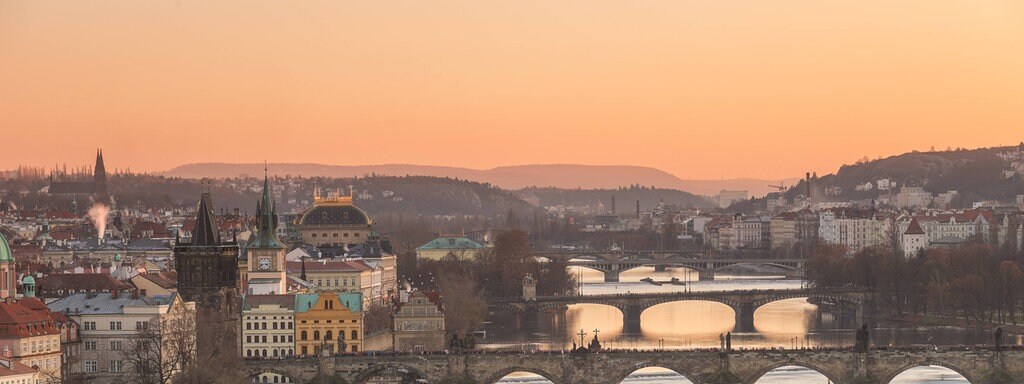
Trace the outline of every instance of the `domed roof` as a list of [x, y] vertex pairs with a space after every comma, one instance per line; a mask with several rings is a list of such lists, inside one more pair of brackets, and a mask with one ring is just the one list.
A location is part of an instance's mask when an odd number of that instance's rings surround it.
[[304, 212], [299, 221], [299, 225], [308, 225], [369, 226], [371, 222], [367, 214], [360, 209], [352, 205], [334, 204], [328, 205], [315, 205]]
[[25, 285], [35, 285], [35, 279], [30, 275], [25, 275], [25, 276], [22, 280], [22, 284]]
[[122, 257], [120, 253], [115, 253], [114, 258], [112, 258], [116, 261], [121, 261], [122, 259]]
[[0, 262], [14, 262], [13, 255], [8, 242], [5, 236], [0, 232]]

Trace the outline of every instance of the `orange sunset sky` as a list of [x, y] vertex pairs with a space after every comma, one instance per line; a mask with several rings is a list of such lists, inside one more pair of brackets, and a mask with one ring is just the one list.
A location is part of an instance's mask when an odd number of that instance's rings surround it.
[[190, 162], [313, 162], [333, 164], [405, 163], [486, 168], [503, 165], [550, 163], [651, 165], [685, 178], [800, 177], [806, 169], [826, 173], [864, 156], [885, 156], [917, 149], [1006, 145], [1024, 141], [1024, 1], [1016, 0], [829, 0], [633, 0], [399, 1], [221, 0], [216, 1], [0, 0], [0, 170], [23, 165], [88, 164], [96, 148], [103, 146], [109, 166], [155, 172]]

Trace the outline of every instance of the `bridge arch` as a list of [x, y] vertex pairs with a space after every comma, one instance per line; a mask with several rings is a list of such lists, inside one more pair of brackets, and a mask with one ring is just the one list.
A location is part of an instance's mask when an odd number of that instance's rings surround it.
[[780, 368], [791, 367], [796, 367], [809, 369], [825, 377], [832, 383], [843, 383], [836, 374], [820, 367], [815, 364], [790, 358], [789, 360], [776, 362], [761, 368], [748, 378], [742, 378], [742, 382], [746, 384], [755, 384], [767, 374]]
[[372, 377], [382, 374], [390, 374], [401, 375], [408, 379], [412, 376], [411, 380], [406, 380], [404, 382], [412, 382], [417, 379], [428, 379], [427, 375], [415, 368], [404, 364], [394, 363], [382, 363], [375, 364], [359, 372], [355, 377], [353, 384], [360, 384], [365, 383]]
[[[287, 369], [282, 369], [271, 367], [255, 367], [248, 370], [248, 377], [250, 382], [255, 383], [283, 383], [302, 384], [306, 382], [302, 377], [302, 375], [294, 372], [291, 372]], [[266, 381], [261, 380], [259, 377], [266, 374], [273, 374], [278, 375], [288, 380], [278, 381], [274, 381], [270, 379]]]
[[974, 377], [960, 368], [952, 364], [939, 360], [927, 359], [917, 363], [913, 363], [905, 365], [897, 369], [893, 372], [889, 374], [882, 380], [878, 383], [885, 384], [889, 384], [898, 376], [906, 372], [917, 368], [933, 366], [941, 367], [947, 369], [960, 375], [970, 383], [980, 383], [980, 379]]
[[642, 362], [629, 367], [614, 376], [615, 381], [612, 382], [621, 384], [630, 376], [642, 370], [650, 368], [659, 368], [673, 372], [679, 375], [679, 377], [691, 383], [693, 383], [689, 373], [678, 367], [674, 367], [670, 364], [666, 364], [653, 362]]
[[512, 366], [500, 370], [492, 374], [479, 383], [484, 384], [494, 384], [508, 375], [519, 372], [536, 374], [553, 383], [560, 383], [559, 377], [540, 369], [521, 366]]

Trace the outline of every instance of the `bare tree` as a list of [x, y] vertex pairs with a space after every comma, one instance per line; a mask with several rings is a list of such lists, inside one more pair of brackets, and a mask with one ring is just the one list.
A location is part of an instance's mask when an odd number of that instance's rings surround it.
[[175, 303], [163, 317], [158, 317], [144, 324], [143, 328], [138, 330], [136, 336], [128, 342], [123, 353], [123, 360], [127, 364], [125, 382], [139, 384], [168, 384], [174, 381], [175, 376], [195, 363], [196, 359], [196, 317], [195, 310], [184, 303]]

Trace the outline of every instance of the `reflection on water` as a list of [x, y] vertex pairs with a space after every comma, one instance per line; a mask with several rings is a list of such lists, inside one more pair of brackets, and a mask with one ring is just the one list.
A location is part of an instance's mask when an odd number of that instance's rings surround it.
[[[953, 371], [943, 367], [932, 366], [914, 368], [906, 371], [895, 377], [890, 383], [895, 384], [970, 384], [965, 378]], [[787, 366], [775, 369], [767, 373], [755, 382], [755, 384], [826, 384], [830, 381], [823, 375], [813, 370], [796, 366]], [[657, 367], [648, 367], [637, 370], [621, 382], [625, 384], [693, 384], [685, 376], [668, 369]], [[509, 375], [497, 382], [507, 384], [517, 383], [526, 384], [544, 384], [552, 382], [538, 375], [530, 373], [517, 372]]]
[[[637, 334], [624, 334], [622, 313], [615, 307], [592, 304], [571, 305], [563, 314], [554, 313], [536, 314], [534, 318], [501, 315], [492, 317], [486, 326], [487, 338], [481, 342], [484, 348], [506, 348], [566, 349], [579, 342], [578, 331], [586, 332], [584, 343], [588, 343], [597, 329], [604, 348], [627, 349], [670, 349], [713, 348], [719, 346], [719, 335], [733, 331], [736, 316], [729, 306], [714, 302], [690, 301], [659, 304], [641, 313], [641, 332]], [[754, 315], [754, 332], [732, 334], [732, 343], [735, 348], [849, 347], [854, 344], [853, 324], [826, 311], [819, 314], [819, 308], [805, 299], [792, 299], [769, 303], [759, 308]], [[718, 275], [715, 281], [695, 281], [697, 274], [682, 268], [669, 269], [663, 272], [655, 272], [653, 268], [639, 268], [621, 273], [619, 283], [603, 283], [603, 273], [585, 268], [575, 268], [582, 283], [582, 291], [584, 295], [692, 291], [718, 291], [764, 289], [800, 289], [800, 280], [768, 279], [753, 279], [741, 276]], [[989, 342], [991, 335], [985, 330], [948, 327], [873, 329], [871, 335], [874, 345], [976, 344]], [[954, 383], [967, 383], [953, 371], [937, 367], [921, 367], [904, 373], [892, 382], [897, 384]], [[785, 383], [799, 384], [826, 383], [828, 379], [815, 371], [799, 367], [783, 367], [770, 372], [758, 380], [758, 384]], [[685, 378], [670, 370], [652, 368], [637, 371], [623, 382], [630, 383], [690, 383]], [[503, 382], [538, 384], [549, 382], [535, 374], [509, 375]], [[686, 286], [666, 284], [659, 286], [639, 281], [647, 277], [666, 282], [674, 277], [690, 282]], [[1021, 337], [1012, 336], [1019, 345]]]

